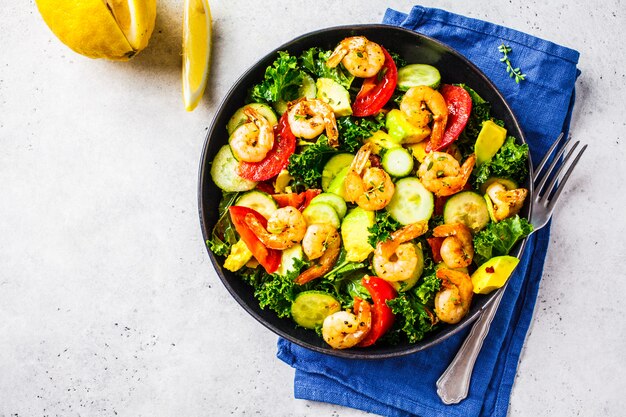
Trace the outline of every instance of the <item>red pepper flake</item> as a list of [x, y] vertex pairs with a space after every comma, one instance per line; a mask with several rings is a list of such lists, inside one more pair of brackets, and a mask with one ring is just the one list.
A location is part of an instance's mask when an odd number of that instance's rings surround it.
[[494, 267], [490, 266], [485, 268], [486, 273], [490, 273], [490, 274], [495, 272]]

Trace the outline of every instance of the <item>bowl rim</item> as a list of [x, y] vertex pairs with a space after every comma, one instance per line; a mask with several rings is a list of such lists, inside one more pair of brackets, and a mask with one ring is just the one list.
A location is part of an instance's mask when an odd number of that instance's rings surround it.
[[[391, 346], [387, 351], [373, 353], [367, 349], [359, 350], [348, 349], [342, 350], [315, 346], [296, 338], [263, 319], [244, 301], [230, 284], [221, 271], [219, 261], [206, 244], [211, 234], [211, 229], [204, 220], [205, 205], [203, 199], [203, 192], [206, 186], [204, 180], [211, 164], [207, 159], [211, 138], [216, 128], [218, 116], [233, 94], [250, 73], [256, 71], [259, 63], [275, 56], [280, 51], [289, 49], [289, 47], [303, 39], [336, 31], [383, 30], [398, 31], [436, 44], [461, 60], [477, 74], [489, 87], [505, 106], [505, 112], [511, 115], [512, 122], [515, 128], [520, 134], [516, 139], [523, 144], [527, 143], [524, 133], [514, 112], [496, 85], [473, 63], [457, 50], [438, 40], [418, 32], [392, 25], [384, 24], [354, 24], [327, 27], [302, 34], [280, 45], [258, 59], [243, 72], [234, 82], [216, 108], [212, 121], [206, 133], [200, 160], [198, 175], [198, 211], [204, 246], [207, 251], [214, 270], [229, 293], [245, 311], [265, 327], [277, 335], [302, 347], [327, 355], [350, 359], [361, 359], [374, 360], [405, 356], [430, 348], [457, 334], [477, 320], [508, 286], [508, 282], [501, 288], [491, 294], [482, 307], [467, 315], [462, 323], [457, 324], [424, 343], [417, 343], [395, 349]], [[530, 151], [528, 157], [528, 181], [529, 194], [533, 195], [533, 166]], [[516, 243], [517, 250], [510, 255], [520, 258], [524, 251], [528, 237]], [[532, 217], [533, 203], [529, 198], [528, 203], [528, 219]]]

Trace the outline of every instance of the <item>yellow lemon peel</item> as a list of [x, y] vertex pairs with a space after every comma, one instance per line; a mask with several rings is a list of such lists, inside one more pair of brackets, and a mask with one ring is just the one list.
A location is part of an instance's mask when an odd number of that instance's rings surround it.
[[207, 82], [210, 64], [212, 40], [212, 20], [208, 0], [185, 0], [183, 24], [183, 57], [182, 74], [183, 96], [186, 111], [193, 111], [198, 104], [204, 92]]
[[127, 60], [146, 47], [153, 31], [156, 18], [156, 0], [36, 0], [41, 15], [50, 29], [63, 43], [76, 52], [91, 58], [105, 58], [113, 60]]

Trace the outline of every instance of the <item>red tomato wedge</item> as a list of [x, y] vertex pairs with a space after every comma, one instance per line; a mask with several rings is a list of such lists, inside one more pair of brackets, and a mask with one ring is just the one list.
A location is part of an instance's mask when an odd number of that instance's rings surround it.
[[321, 193], [321, 189], [309, 189], [301, 193], [295, 193], [273, 194], [272, 196], [277, 203], [281, 208], [288, 206], [294, 207], [301, 211], [303, 211], [310, 203], [312, 199]]
[[472, 101], [470, 95], [464, 88], [457, 86], [445, 84], [440, 87], [439, 92], [443, 97], [447, 104], [448, 110], [448, 119], [441, 143], [434, 150], [429, 141], [426, 146], [426, 152], [437, 151], [447, 147], [455, 141], [456, 141], [468, 122], [472, 107]]
[[440, 251], [442, 243], [445, 238], [446, 237], [431, 237], [426, 239], [430, 247], [432, 252], [433, 260], [436, 263], [442, 262], [443, 260], [441, 256]]
[[251, 208], [239, 206], [231, 206], [229, 209], [230, 216], [237, 232], [253, 254], [256, 259], [265, 269], [270, 274], [277, 270], [281, 261], [281, 251], [267, 248], [257, 237], [248, 226], [245, 222], [245, 216], [250, 213], [254, 215], [264, 228], [267, 226], [267, 220], [259, 213]]
[[385, 301], [396, 298], [397, 294], [394, 288], [386, 281], [378, 277], [371, 276], [367, 276], [362, 279], [362, 284], [369, 292], [373, 300], [372, 317], [372, 326], [366, 337], [357, 345], [364, 348], [373, 344], [391, 328], [395, 320], [395, 316], [390, 308]]
[[288, 164], [289, 158], [295, 150], [296, 146], [296, 139], [290, 129], [287, 117], [287, 112], [285, 112], [280, 119], [278, 123], [274, 128], [274, 134], [275, 138], [273, 147], [268, 153], [264, 159], [259, 162], [240, 162], [238, 175], [244, 178], [253, 181], [264, 181], [274, 177], [280, 173]]
[[385, 57], [385, 61], [382, 68], [377, 75], [364, 80], [361, 89], [357, 95], [352, 106], [353, 115], [359, 117], [370, 116], [378, 113], [391, 98], [395, 90], [397, 82], [397, 69], [395, 63], [389, 53], [381, 46]]

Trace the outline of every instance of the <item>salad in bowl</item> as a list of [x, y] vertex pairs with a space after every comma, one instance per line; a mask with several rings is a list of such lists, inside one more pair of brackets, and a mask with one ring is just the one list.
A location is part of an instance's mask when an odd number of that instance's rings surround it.
[[503, 286], [519, 260], [508, 253], [533, 230], [525, 217], [529, 163], [528, 147], [509, 133], [506, 123], [494, 116], [492, 106], [470, 84], [447, 79], [438, 63], [413, 61], [394, 49], [394, 44], [379, 43], [358, 32], [342, 38], [331, 47], [311, 46], [298, 52], [278, 51], [232, 113], [214, 128], [229, 140], [216, 149], [209, 171], [211, 180], [221, 191], [215, 219], [207, 228], [206, 243], [218, 267], [247, 287], [254, 298], [254, 310], [290, 323], [298, 333], [319, 339], [331, 351], [417, 344], [432, 334], [467, 320], [475, 299]]

